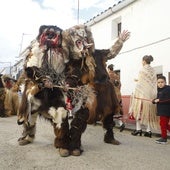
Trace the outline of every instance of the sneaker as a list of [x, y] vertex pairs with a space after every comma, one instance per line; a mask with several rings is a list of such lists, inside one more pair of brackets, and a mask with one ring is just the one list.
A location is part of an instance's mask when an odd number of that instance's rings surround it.
[[167, 139], [165, 138], [161, 138], [155, 141], [155, 142], [159, 144], [166, 144], [167, 143]]

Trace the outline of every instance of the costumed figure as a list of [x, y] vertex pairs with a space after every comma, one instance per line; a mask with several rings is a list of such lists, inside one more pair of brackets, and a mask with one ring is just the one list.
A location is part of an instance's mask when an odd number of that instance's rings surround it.
[[2, 80], [2, 76], [4, 75], [0, 74], [0, 117], [7, 117], [7, 115], [5, 113], [5, 105], [4, 107], [5, 99], [5, 90]]
[[5, 102], [4, 100], [5, 114], [8, 116], [17, 115], [18, 113], [19, 102], [18, 93], [18, 86], [16, 84], [16, 80], [12, 79], [11, 77], [7, 75], [3, 75], [1, 78], [4, 86], [5, 88]]
[[[70, 155], [79, 156], [82, 151], [80, 147], [81, 145], [81, 135], [84, 131], [86, 127], [87, 123], [88, 115], [88, 109], [83, 106], [90, 104], [95, 95], [92, 89], [87, 85], [78, 87], [78, 86], [68, 88], [65, 84], [73, 84], [69, 79], [69, 68], [73, 65], [68, 64], [71, 57], [78, 59], [86, 57], [84, 52], [82, 50], [88, 51], [88, 49], [85, 50], [86, 47], [90, 47], [94, 44], [89, 44], [85, 41], [86, 33], [86, 27], [77, 27], [71, 28], [63, 32], [61, 36], [56, 36], [56, 31], [53, 31], [53, 35], [46, 33], [56, 27], [47, 26], [43, 26], [44, 30], [40, 26], [40, 34], [37, 40], [32, 42], [31, 46], [24, 52], [26, 55], [26, 60], [24, 68], [24, 72], [19, 81], [24, 83], [25, 87], [22, 98], [18, 120], [18, 124], [23, 124], [24, 130], [21, 138], [19, 138], [19, 145], [25, 145], [34, 141], [35, 136], [36, 120], [38, 115], [41, 115], [47, 119], [51, 122], [54, 128], [54, 132], [56, 137], [54, 144], [56, 148], [59, 148], [59, 152], [61, 156], [66, 156]], [[66, 107], [65, 98], [67, 95], [67, 87], [70, 91], [70, 88], [74, 90], [74, 102], [76, 106], [74, 109], [76, 108], [74, 118], [71, 123], [71, 127], [69, 127], [68, 117]], [[62, 44], [56, 43], [54, 47], [53, 43], [53, 39], [56, 37], [60, 38], [62, 36]], [[48, 38], [42, 38], [41, 33], [47, 35]], [[93, 59], [90, 55], [87, 61], [89, 61]], [[91, 64], [90, 62], [85, 64], [87, 65]], [[89, 66], [90, 70], [94, 69]], [[90, 76], [93, 72], [89, 72]], [[83, 66], [82, 64], [83, 69], [87, 69]], [[54, 42], [61, 42], [60, 40]], [[83, 44], [79, 43], [83, 42]]]
[[114, 86], [114, 91], [115, 89], [116, 94], [120, 107], [120, 109], [119, 109], [117, 114], [115, 114], [114, 119], [118, 119], [118, 122], [120, 126], [120, 132], [122, 132], [123, 131], [125, 127], [125, 123], [123, 121], [123, 108], [122, 103], [121, 92], [120, 88], [121, 88], [120, 76], [114, 71], [114, 66], [115, 65], [111, 64], [106, 68], [108, 68], [108, 72], [110, 79], [110, 80]]
[[23, 124], [23, 132], [22, 137], [18, 140], [20, 145], [25, 145], [34, 141], [35, 136], [36, 126], [36, 122], [38, 115], [42, 116], [50, 121], [55, 128], [60, 127], [62, 122], [63, 117], [67, 117], [67, 114], [65, 102], [65, 97], [63, 91], [58, 87], [54, 87], [54, 85], [61, 85], [64, 76], [63, 71], [65, 67], [65, 62], [68, 62], [68, 59], [66, 59], [62, 52], [61, 44], [62, 38], [62, 31], [59, 27], [55, 26], [47, 25], [42, 25], [39, 30], [39, 33], [36, 39], [32, 41], [30, 45], [21, 55], [25, 57], [25, 62], [22, 74], [17, 82], [18, 86], [24, 85], [24, 88], [18, 114], [18, 125]]
[[104, 136], [104, 142], [116, 145], [120, 145], [120, 142], [114, 138], [113, 128], [114, 126], [113, 117], [115, 113], [117, 113], [120, 106], [119, 105], [113, 84], [109, 81], [109, 77], [108, 73], [106, 69], [106, 62], [111, 59], [115, 57], [120, 51], [123, 46], [123, 43], [129, 38], [130, 34], [128, 31], [123, 31], [119, 36], [117, 40], [114, 44], [110, 49], [102, 49], [104, 50], [97, 49], [93, 52], [93, 56], [95, 60], [96, 65], [95, 70], [95, 76], [94, 80], [92, 84], [94, 89], [96, 93], [97, 98], [96, 96], [97, 102], [95, 112], [91, 112], [91, 109], [89, 109], [90, 113], [88, 121], [88, 123], [95, 123], [95, 121], [97, 121], [101, 120], [102, 122], [103, 127], [106, 131], [105, 135]]

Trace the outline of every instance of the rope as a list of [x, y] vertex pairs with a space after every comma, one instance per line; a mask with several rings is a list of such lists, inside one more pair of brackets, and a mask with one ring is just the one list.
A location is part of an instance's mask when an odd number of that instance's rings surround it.
[[150, 99], [143, 98], [135, 97], [133, 98], [138, 99], [148, 101], [152, 102], [152, 100]]
[[[148, 101], [152, 102], [153, 98], [152, 100], [150, 99], [143, 98], [135, 97], [133, 98], [138, 99]], [[167, 100], [160, 100], [159, 103], [163, 103], [169, 101], [170, 101], [170, 99], [165, 99]]]

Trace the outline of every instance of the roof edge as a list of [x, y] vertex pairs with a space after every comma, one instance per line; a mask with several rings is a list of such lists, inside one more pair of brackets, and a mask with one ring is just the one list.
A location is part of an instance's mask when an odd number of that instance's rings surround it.
[[114, 13], [115, 13], [120, 10], [127, 6], [135, 1], [138, 1], [136, 0], [122, 0], [124, 1], [120, 1], [117, 5], [115, 4], [111, 7], [110, 7], [106, 10], [100, 14], [94, 17], [88, 21], [84, 23], [85, 25], [90, 26], [91, 26], [99, 22], [108, 17]]

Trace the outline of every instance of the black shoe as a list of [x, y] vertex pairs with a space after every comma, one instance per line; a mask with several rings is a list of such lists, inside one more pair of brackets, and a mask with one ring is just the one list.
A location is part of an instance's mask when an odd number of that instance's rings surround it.
[[155, 142], [159, 144], [167, 144], [167, 139], [165, 138], [161, 138], [155, 141]]
[[139, 135], [142, 136], [142, 130], [135, 130], [131, 133], [134, 137], [135, 136]]
[[9, 116], [5, 114], [1, 114], [0, 117], [5, 118]]
[[120, 132], [122, 132], [125, 128], [125, 124], [123, 123], [120, 127]]
[[150, 130], [149, 132], [145, 132], [144, 135], [146, 137], [150, 137], [151, 139], [152, 135], [152, 132]]

